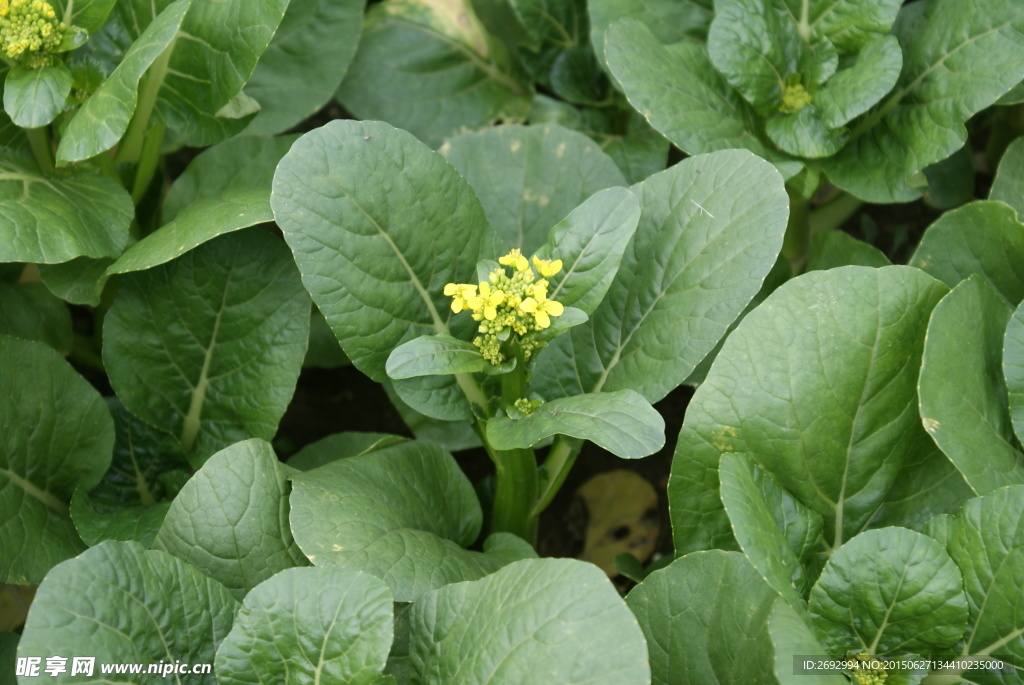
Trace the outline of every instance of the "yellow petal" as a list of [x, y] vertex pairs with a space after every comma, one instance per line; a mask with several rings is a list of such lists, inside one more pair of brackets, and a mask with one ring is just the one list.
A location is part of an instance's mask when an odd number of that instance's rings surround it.
[[453, 313], [459, 313], [463, 308], [465, 303], [462, 298], [457, 298], [452, 301], [451, 305], [451, 309]]
[[519, 306], [520, 310], [526, 313], [532, 313], [536, 311], [538, 307], [537, 301], [533, 297], [528, 297], [521, 302]]
[[484, 317], [489, 321], [493, 320], [497, 317], [496, 307], [492, 305], [486, 305], [484, 309]]
[[564, 311], [564, 306], [560, 302], [552, 300], [548, 300], [543, 303], [542, 308], [543, 311], [552, 316], [560, 316]]
[[534, 314], [537, 329], [544, 329], [550, 327], [550, 320], [547, 313], [542, 310], [537, 310]]
[[443, 291], [445, 296], [452, 296], [461, 291], [462, 286], [458, 284], [452, 283], [445, 284], [444, 291]]

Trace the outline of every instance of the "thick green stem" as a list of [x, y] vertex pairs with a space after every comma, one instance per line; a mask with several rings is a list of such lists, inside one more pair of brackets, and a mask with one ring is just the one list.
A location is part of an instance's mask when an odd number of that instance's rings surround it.
[[50, 137], [46, 127], [30, 128], [25, 130], [34, 156], [40, 171], [45, 174], [50, 173], [54, 171], [54, 164]]
[[[533, 544], [536, 533], [536, 516], [531, 513], [539, 491], [539, 476], [535, 455], [532, 449], [516, 449], [512, 450], [492, 450], [496, 466], [496, 485], [492, 524], [492, 532], [511, 532]], [[523, 396], [526, 380], [525, 366], [517, 348], [516, 352], [519, 362], [514, 370], [502, 376], [502, 402], [506, 409]]]
[[160, 56], [154, 62], [145, 76], [139, 92], [139, 98], [137, 106], [124, 137], [119, 146], [115, 158], [115, 163], [137, 163], [142, 155], [143, 147], [151, 116], [160, 90], [167, 72], [170, 59], [176, 42], [172, 41]]
[[543, 466], [545, 477], [541, 492], [531, 512], [532, 516], [537, 517], [549, 506], [561, 488], [576, 459], [582, 447], [582, 440], [561, 435], [555, 438]]
[[537, 518], [532, 511], [537, 498], [539, 480], [535, 454], [531, 449], [517, 449], [514, 450], [495, 451], [497, 471], [494, 505], [491, 529], [495, 532], [510, 532], [533, 544], [535, 542]]
[[863, 204], [862, 200], [842, 191], [838, 196], [820, 207], [811, 210], [809, 214], [809, 229], [811, 235], [837, 229], [859, 209]]
[[794, 273], [800, 273], [807, 256], [810, 235], [809, 222], [808, 201], [799, 193], [787, 186], [786, 189], [790, 199], [790, 214], [781, 254], [790, 262]]
[[141, 202], [154, 176], [160, 160], [160, 153], [166, 127], [164, 123], [160, 122], [151, 127], [145, 136], [140, 159], [136, 171], [132, 192], [132, 200], [137, 205]]

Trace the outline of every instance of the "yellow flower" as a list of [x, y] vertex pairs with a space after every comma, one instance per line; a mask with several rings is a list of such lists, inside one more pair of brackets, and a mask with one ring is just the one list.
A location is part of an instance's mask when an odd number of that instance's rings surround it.
[[521, 253], [520, 249], [511, 249], [509, 254], [499, 258], [499, 263], [503, 265], [514, 265], [517, 270], [523, 272], [529, 270], [529, 262]]
[[9, 12], [9, 5], [8, 0], [0, 0], [0, 17], [5, 17]]
[[544, 277], [551, 277], [555, 275], [561, 270], [563, 265], [562, 260], [548, 260], [540, 259], [536, 256], [533, 256], [533, 263], [540, 275]]
[[[559, 302], [552, 300], [547, 300], [545, 295], [539, 298], [531, 297], [526, 298], [519, 306], [520, 310], [533, 315], [536, 323], [536, 328], [539, 330], [550, 327], [550, 316], [558, 316], [562, 314], [564, 310], [563, 305]], [[535, 289], [534, 294], [541, 294]]]
[[465, 284], [448, 283], [444, 289], [444, 295], [453, 297], [451, 308], [454, 313], [458, 313], [465, 308], [472, 308], [468, 301], [476, 297], [476, 286]]
[[505, 298], [505, 293], [500, 290], [492, 290], [488, 282], [480, 282], [480, 295], [478, 299], [481, 303], [472, 309], [474, 310], [483, 309], [483, 315], [486, 320], [491, 321], [495, 319], [497, 315], [496, 307], [504, 302]]

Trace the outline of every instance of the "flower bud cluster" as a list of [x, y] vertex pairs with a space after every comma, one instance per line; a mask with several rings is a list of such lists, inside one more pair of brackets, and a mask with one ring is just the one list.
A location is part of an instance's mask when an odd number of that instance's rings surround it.
[[43, 66], [49, 63], [49, 53], [57, 50], [63, 40], [66, 26], [58, 20], [53, 7], [43, 0], [0, 0], [0, 48], [8, 58], [21, 60], [29, 66]]
[[531, 332], [543, 330], [551, 326], [551, 318], [561, 315], [564, 310], [563, 304], [547, 298], [549, 283], [543, 277], [555, 276], [562, 268], [562, 260], [543, 260], [533, 256], [534, 269], [517, 248], [498, 259], [501, 265], [514, 267], [511, 276], [502, 266], [493, 270], [486, 281], [481, 281], [478, 285], [449, 283], [445, 286], [444, 294], [453, 298], [451, 306], [453, 312], [458, 313], [465, 309], [471, 310], [473, 320], [479, 322], [478, 335], [474, 340], [482, 355], [494, 365], [500, 365], [505, 359], [501, 344], [514, 332], [519, 338], [519, 344], [526, 360], [544, 343], [522, 337]]

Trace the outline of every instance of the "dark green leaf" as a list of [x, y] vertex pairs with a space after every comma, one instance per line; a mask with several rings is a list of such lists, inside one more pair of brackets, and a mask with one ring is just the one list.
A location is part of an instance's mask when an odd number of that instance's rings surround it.
[[498, 119], [511, 120], [521, 119], [527, 113], [532, 93], [500, 68], [491, 54], [483, 28], [460, 1], [391, 0], [374, 6], [368, 11], [358, 51], [338, 94], [339, 100], [359, 118], [384, 120], [411, 133], [433, 147], [439, 146], [444, 139], [466, 128], [481, 128]]
[[64, 109], [73, 81], [70, 70], [61, 64], [33, 69], [15, 66], [8, 73], [4, 83], [3, 96], [4, 109], [16, 125], [25, 128], [34, 128], [48, 125]]
[[469, 342], [454, 338], [449, 335], [439, 334], [421, 336], [404, 343], [393, 350], [387, 361], [386, 370], [389, 377], [393, 379], [402, 379], [426, 376], [481, 372], [486, 370], [492, 364], [482, 356], [478, 348]]
[[134, 208], [129, 195], [120, 185], [108, 178], [92, 173], [85, 173], [47, 178], [26, 166], [21, 165], [12, 157], [0, 158], [0, 260], [49, 264], [65, 262], [80, 256], [95, 257], [117, 257], [128, 240], [128, 227], [134, 217]]
[[290, 2], [278, 28], [245, 86], [245, 93], [260, 103], [260, 112], [246, 130], [246, 134], [267, 135], [287, 130], [313, 114], [331, 99], [341, 82], [355, 54], [362, 26], [363, 10], [366, 0], [309, 0]]
[[854, 63], [836, 74], [813, 97], [813, 104], [820, 114], [824, 126], [829, 129], [838, 128], [867, 111], [891, 91], [896, 84], [902, 68], [903, 58], [899, 43], [894, 36], [878, 36], [861, 48]]
[[450, 455], [434, 444], [410, 441], [361, 455], [335, 461], [292, 478], [291, 525], [297, 544], [315, 566], [342, 565], [364, 570], [386, 581], [398, 601], [417, 601], [424, 593], [450, 583], [479, 578], [515, 559], [533, 555], [528, 543], [506, 533], [489, 538], [482, 553], [463, 549], [475, 541], [482, 525], [482, 512], [472, 486]]
[[[98, 31], [103, 25], [116, 4], [117, 0], [55, 0], [51, 3], [66, 24], [80, 27], [91, 34]], [[70, 3], [71, 11], [70, 16], [66, 15], [67, 8]]]
[[906, 463], [932, 448], [915, 409], [919, 368], [929, 314], [947, 289], [928, 275], [908, 267], [847, 267], [809, 273], [784, 284], [748, 315], [729, 336], [706, 379], [689, 404], [675, 454], [669, 490], [676, 549], [682, 551], [731, 544], [732, 534], [718, 502], [718, 466], [722, 453], [737, 452], [747, 455], [772, 479], [825, 519], [826, 543], [837, 545], [859, 532], [867, 524]]
[[456, 136], [441, 148], [442, 155], [464, 176], [479, 198], [489, 221], [508, 247], [518, 247], [529, 257], [544, 244], [552, 226], [566, 218], [578, 205], [598, 191], [614, 186], [624, 185], [625, 181], [613, 162], [601, 152], [597, 144], [578, 133], [553, 125], [541, 126], [502, 126]]
[[768, 620], [768, 629], [775, 652], [774, 673], [780, 685], [846, 685], [850, 682], [842, 673], [822, 671], [806, 673], [796, 673], [794, 658], [801, 656], [826, 656], [825, 650], [809, 624], [809, 618], [802, 608], [792, 606], [782, 597], [777, 597]]
[[0, 334], [4, 334], [45, 343], [65, 356], [71, 351], [73, 337], [70, 314], [64, 303], [49, 292], [42, 283], [0, 283]]
[[215, 665], [220, 685], [277, 683], [281, 685], [303, 685], [321, 682], [369, 685], [384, 667], [393, 636], [392, 595], [382, 581], [367, 574], [347, 569], [326, 567], [285, 570], [264, 581], [246, 595], [231, 630], [217, 649]]
[[626, 19], [618, 22], [609, 29], [607, 37], [607, 57], [610, 70], [631, 103], [654, 127], [686, 153], [697, 154], [733, 148], [747, 149], [778, 166], [784, 177], [790, 177], [800, 170], [801, 164], [764, 144], [757, 135], [761, 125], [752, 108], [713, 67], [705, 47], [685, 42], [663, 47], [645, 25], [636, 20]]
[[477, 260], [501, 255], [502, 248], [471, 188], [445, 160], [407, 133], [380, 122], [335, 121], [302, 137], [278, 165], [271, 204], [300, 269], [304, 283], [354, 365], [379, 383], [386, 378], [385, 363], [392, 350], [404, 342], [427, 333], [448, 333], [451, 299], [442, 294], [447, 282], [473, 282]]
[[70, 367], [59, 354], [44, 344], [0, 335], [0, 387], [6, 390], [0, 394], [0, 510], [0, 578], [3, 582], [24, 585], [38, 583], [54, 565], [84, 550], [68, 514], [68, 503], [77, 487], [89, 488], [97, 483], [108, 466], [114, 441], [114, 428], [105, 403], [96, 390]]
[[640, 685], [650, 682], [650, 671], [642, 633], [631, 613], [603, 572], [591, 564], [569, 559], [533, 559], [516, 562], [481, 580], [453, 585], [428, 593], [413, 605], [411, 615], [410, 682], [425, 685], [505, 683], [545, 683], [603, 685]]
[[105, 320], [103, 358], [113, 387], [128, 409], [151, 425], [178, 436], [190, 460], [197, 466], [213, 453], [234, 442], [252, 437], [272, 439], [293, 393], [308, 339], [309, 305], [285, 244], [265, 231], [253, 229], [245, 233], [232, 233], [210, 242], [167, 264], [127, 276]]
[[154, 548], [168, 552], [190, 564], [221, 583], [239, 600], [260, 583], [282, 570], [307, 564], [294, 542], [288, 526], [287, 468], [280, 464], [270, 444], [258, 439], [236, 443], [212, 456], [175, 497], [154, 542]]
[[303, 471], [308, 471], [333, 461], [367, 453], [405, 442], [407, 438], [395, 435], [379, 433], [343, 432], [330, 435], [302, 448], [287, 461], [288, 466]]
[[703, 40], [713, 17], [713, 0], [587, 0], [591, 26], [591, 41], [600, 62], [607, 66], [605, 55], [605, 35], [611, 25], [621, 18], [632, 18], [644, 24], [656, 37], [658, 42], [665, 44], [673, 43], [683, 40]]
[[929, 325], [920, 378], [920, 411], [924, 427], [957, 468], [975, 493], [986, 494], [1002, 486], [1024, 483], [1024, 454], [1015, 438], [1001, 376], [1003, 334], [1014, 310], [979, 276], [972, 276], [959, 285], [936, 306]]
[[745, 151], [728, 151], [688, 159], [632, 188], [643, 209], [640, 222], [607, 295], [587, 323], [554, 340], [538, 357], [533, 380], [540, 394], [548, 398], [591, 392], [633, 389], [654, 403], [688, 377], [695, 367], [714, 347], [753, 296], [776, 261], [785, 228], [788, 200], [776, 169]]
[[1003, 348], [1003, 370], [1008, 390], [1008, 401], [1013, 425], [1019, 442], [1024, 444], [1024, 302], [1016, 310], [1007, 325]]
[[997, 172], [991, 188], [989, 200], [1005, 202], [1016, 210], [1018, 215], [1024, 217], [1024, 138], [1019, 138], [1010, 144], [1001, 158]]
[[953, 288], [963, 280], [975, 274], [1002, 295], [1008, 303], [1014, 306], [1024, 298], [1024, 271], [1019, 267], [1024, 261], [1024, 226], [1019, 222], [1013, 209], [1000, 202], [978, 201], [945, 213], [929, 227], [910, 261], [911, 265], [924, 270]]
[[491, 418], [487, 424], [487, 440], [493, 448], [501, 450], [533, 447], [546, 438], [561, 434], [588, 440], [622, 458], [631, 459], [647, 456], [659, 450], [664, 444], [664, 421], [658, 412], [640, 395], [630, 390], [577, 395], [548, 401], [529, 416], [516, 420], [505, 417]]
[[777, 594], [741, 554], [717, 551], [688, 554], [653, 573], [627, 595], [627, 603], [637, 617], [648, 643], [653, 683], [657, 685], [717, 685], [721, 683], [765, 683], [765, 670], [772, 657], [772, 644], [769, 638], [767, 621]]
[[805, 271], [826, 270], [842, 266], [857, 265], [875, 267], [890, 266], [891, 262], [880, 250], [868, 243], [856, 239], [842, 231], [834, 230], [812, 235], [809, 248]]
[[964, 124], [972, 115], [991, 104], [1024, 77], [1024, 5], [1008, 0], [990, 0], [980, 9], [955, 0], [934, 0], [905, 6], [892, 31], [902, 47], [904, 65], [894, 91], [882, 103], [852, 128], [849, 145], [822, 166], [832, 182], [858, 197], [873, 202], [907, 202], [920, 196], [923, 191], [908, 180], [923, 168], [947, 157], [963, 146], [967, 136]]
[[871, 655], [937, 654], [955, 644], [963, 635], [967, 620], [967, 600], [963, 589], [964, 580], [957, 566], [939, 543], [926, 535], [895, 527], [868, 531], [856, 536], [832, 554], [810, 595], [808, 608], [827, 654], [842, 656], [864, 652]]
[[[45, 659], [54, 655], [94, 655], [96, 676], [101, 665], [126, 663], [213, 664], [216, 647], [231, 627], [238, 605], [226, 588], [171, 555], [155, 550], [144, 550], [138, 543], [108, 541], [52, 569], [37, 591], [18, 649], [18, 657], [36, 656]], [[70, 676], [70, 669], [51, 680], [66, 683], [83, 682], [80, 676]], [[213, 673], [188, 679], [200, 685], [216, 685]], [[164, 680], [157, 676], [139, 683]]]

